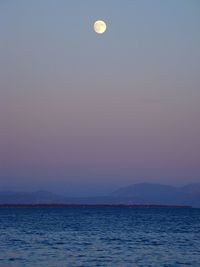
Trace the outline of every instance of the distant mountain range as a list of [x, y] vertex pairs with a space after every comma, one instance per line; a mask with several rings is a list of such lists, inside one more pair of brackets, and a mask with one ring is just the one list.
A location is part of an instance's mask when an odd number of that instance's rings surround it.
[[95, 197], [70, 197], [62, 196], [52, 193], [45, 191], [39, 191], [30, 193], [20, 192], [0, 192], [0, 204], [66, 204], [141, 204], [152, 205], [150, 204], [159, 205], [187, 205], [195, 207], [200, 207], [200, 184], [189, 184], [185, 186], [181, 187], [177, 187], [168, 185], [154, 184], [148, 183], [140, 183], [121, 188], [107, 196]]

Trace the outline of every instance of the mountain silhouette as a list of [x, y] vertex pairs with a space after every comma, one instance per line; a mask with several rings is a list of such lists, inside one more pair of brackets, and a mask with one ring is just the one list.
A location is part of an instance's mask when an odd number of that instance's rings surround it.
[[157, 204], [180, 205], [185, 205], [200, 206], [200, 184], [189, 184], [185, 186], [181, 187], [177, 187], [168, 185], [157, 184], [145, 183], [139, 183], [141, 184], [136, 184], [121, 188], [111, 194], [118, 198], [125, 199], [130, 202], [142, 204], [151, 204], [149, 203]]
[[187, 205], [195, 207], [200, 207], [200, 184], [189, 184], [182, 187], [177, 187], [169, 185], [156, 184], [148, 183], [141, 183], [139, 184], [135, 184], [120, 188], [109, 195], [105, 196], [97, 197], [69, 197], [63, 196], [46, 191], [40, 191], [28, 193], [26, 192], [0, 192], [0, 204], [67, 204], [127, 204], [158, 205]]

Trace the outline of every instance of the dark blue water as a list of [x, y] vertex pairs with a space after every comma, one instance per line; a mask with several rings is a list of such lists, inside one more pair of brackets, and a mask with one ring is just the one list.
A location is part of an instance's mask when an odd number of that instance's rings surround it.
[[154, 267], [169, 266], [200, 266], [200, 209], [176, 209], [170, 208], [161, 209], [151, 208], [147, 209], [115, 208], [50, 208], [16, 209], [0, 209], [0, 267], [65, 267], [82, 266], [86, 267], [95, 266], [126, 267], [131, 266], [150, 266]]

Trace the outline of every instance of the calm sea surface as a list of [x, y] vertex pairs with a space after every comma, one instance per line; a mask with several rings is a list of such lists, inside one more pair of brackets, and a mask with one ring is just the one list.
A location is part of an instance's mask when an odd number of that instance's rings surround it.
[[150, 208], [41, 208], [22, 208], [18, 209], [14, 208], [2, 208], [0, 211], [0, 267], [66, 267], [81, 266], [83, 267], [98, 266], [124, 267], [145, 266], [159, 267], [164, 266], [195, 266], [200, 267], [200, 209]]

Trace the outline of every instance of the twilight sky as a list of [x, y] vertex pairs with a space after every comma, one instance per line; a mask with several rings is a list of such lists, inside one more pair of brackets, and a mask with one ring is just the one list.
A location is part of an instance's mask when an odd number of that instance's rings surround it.
[[[29, 191], [42, 189], [65, 193], [69, 195], [88, 195], [105, 194], [120, 186], [138, 182], [155, 182], [173, 184], [182, 184], [200, 181], [200, 0], [170, 0], [166, 1], [148, 0], [37, 0], [0, 0], [0, 190], [24, 190]], [[93, 22], [98, 19], [106, 20], [108, 28], [105, 34], [97, 35], [93, 30]]]

